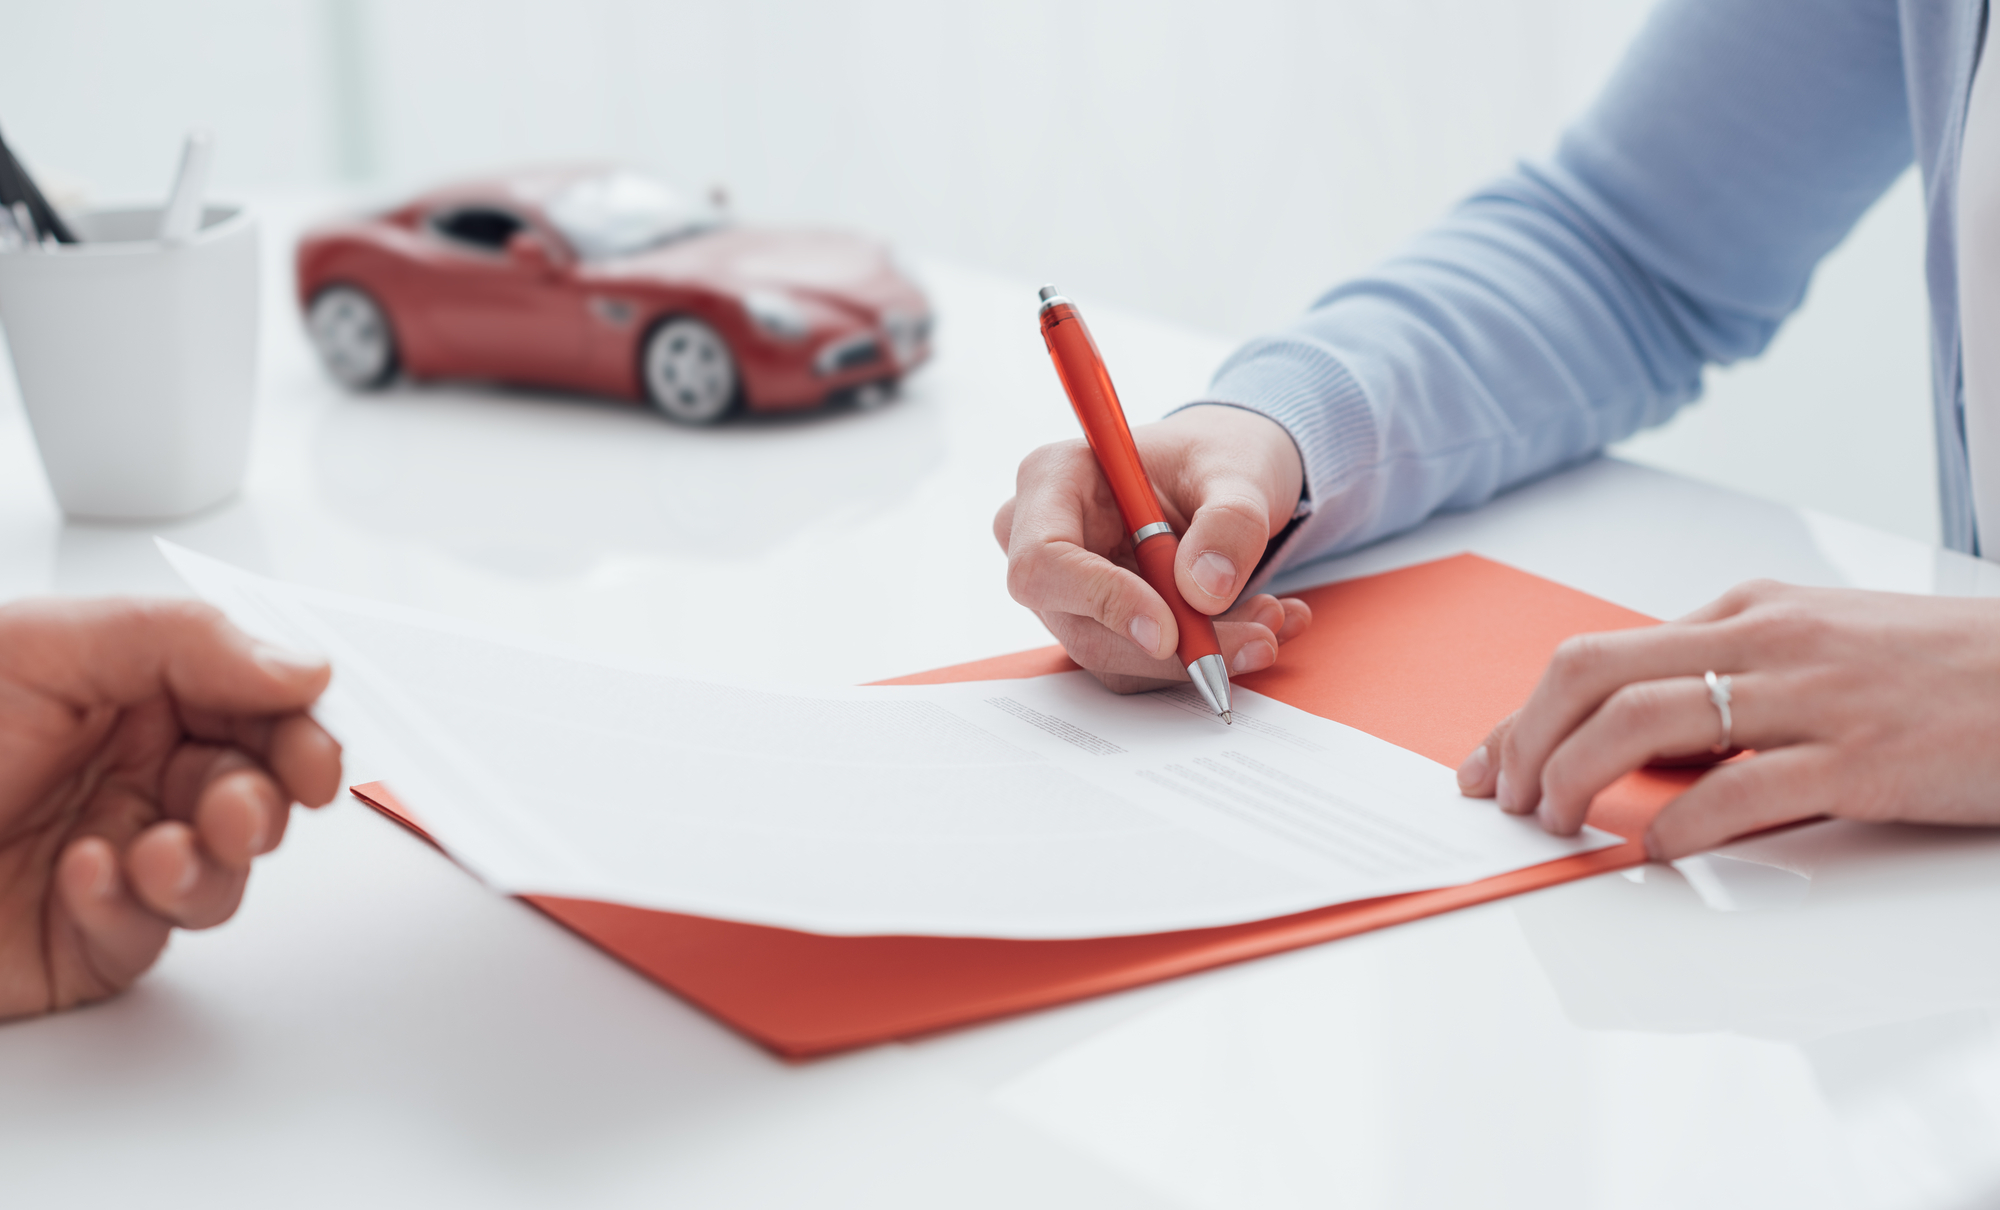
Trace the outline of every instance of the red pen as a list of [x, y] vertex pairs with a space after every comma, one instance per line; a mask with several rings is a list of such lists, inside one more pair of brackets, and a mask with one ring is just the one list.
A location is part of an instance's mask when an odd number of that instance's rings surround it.
[[1054, 364], [1094, 455], [1111, 488], [1132, 541], [1141, 577], [1166, 601], [1178, 626], [1178, 655], [1197, 691], [1225, 722], [1232, 723], [1229, 677], [1211, 618], [1187, 604], [1174, 580], [1178, 539], [1167, 522], [1139, 456], [1125, 416], [1100, 353], [1074, 304], [1047, 285], [1039, 291], [1041, 330]]

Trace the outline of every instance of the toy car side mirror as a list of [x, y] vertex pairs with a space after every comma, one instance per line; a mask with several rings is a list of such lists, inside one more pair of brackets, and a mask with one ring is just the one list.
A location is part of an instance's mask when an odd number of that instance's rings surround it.
[[509, 239], [506, 246], [507, 255], [514, 264], [534, 276], [543, 277], [553, 276], [557, 269], [556, 262], [543, 238], [531, 230], [522, 230], [514, 233]]

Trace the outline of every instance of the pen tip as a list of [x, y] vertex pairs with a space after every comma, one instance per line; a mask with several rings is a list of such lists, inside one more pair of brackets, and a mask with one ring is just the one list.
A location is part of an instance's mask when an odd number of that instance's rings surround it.
[[1057, 288], [1052, 284], [1042, 286], [1038, 293], [1038, 298], [1042, 301], [1046, 301], [1057, 294]]
[[1233, 712], [1229, 710], [1224, 710], [1221, 716], [1226, 725], [1233, 725]]

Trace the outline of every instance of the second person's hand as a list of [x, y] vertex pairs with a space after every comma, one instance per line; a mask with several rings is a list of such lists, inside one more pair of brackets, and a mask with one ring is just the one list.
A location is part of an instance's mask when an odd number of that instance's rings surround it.
[[280, 844], [292, 802], [329, 802], [340, 784], [340, 746], [306, 712], [330, 680], [327, 664], [256, 643], [208, 607], [184, 601], [20, 601], [0, 609], [0, 1020], [66, 1008], [115, 995], [155, 962], [174, 928], [208, 928], [234, 914], [255, 860]]
[[[1297, 449], [1285, 429], [1261, 414], [1221, 404], [1189, 408], [1155, 424], [1136, 427], [1132, 435], [1170, 523], [1181, 536], [1175, 581], [1190, 606], [1217, 617], [1217, 635], [1232, 674], [1254, 672], [1275, 663], [1278, 645], [1306, 630], [1312, 615], [1303, 601], [1262, 594], [1237, 600], [1270, 540], [1290, 521], [1301, 494], [1304, 473]], [[994, 533], [1008, 557], [1009, 593], [1035, 612], [1072, 657], [1115, 691], [1130, 692], [1186, 682], [1186, 673], [1175, 658], [1177, 628], [1165, 601], [1138, 575], [1122, 516], [1086, 442], [1074, 439], [1041, 447], [1025, 458], [1018, 472], [1016, 495], [999, 508]]]
[[[1494, 797], [1508, 813], [1537, 815], [1549, 832], [1575, 835], [1597, 793], [1626, 773], [1650, 763], [1713, 762], [1717, 745], [1756, 750], [1752, 758], [1719, 765], [1659, 812], [1644, 838], [1650, 856], [1663, 861], [1702, 851], [1759, 829], [1821, 815], [1857, 820], [1991, 826], [2000, 824], [2000, 749], [1991, 741], [2000, 728], [2000, 608], [1995, 602], [1753, 582], [1679, 620], [1657, 626], [1575, 637], [1562, 643], [1524, 707], [1499, 724], [1458, 770], [1460, 788], [1471, 797]], [[1704, 674], [1712, 670], [1732, 677], [1727, 729]]]

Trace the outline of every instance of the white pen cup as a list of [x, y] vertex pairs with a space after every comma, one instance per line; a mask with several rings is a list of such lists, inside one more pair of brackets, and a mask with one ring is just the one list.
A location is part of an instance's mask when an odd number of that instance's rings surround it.
[[241, 487], [247, 459], [255, 396], [258, 312], [258, 240], [255, 216], [241, 205], [206, 206], [199, 229], [187, 240], [159, 240], [160, 207], [90, 210], [70, 219], [82, 242], [0, 253], [0, 312], [22, 398], [50, 485], [63, 511], [74, 519], [159, 520], [196, 514], [231, 497]]

